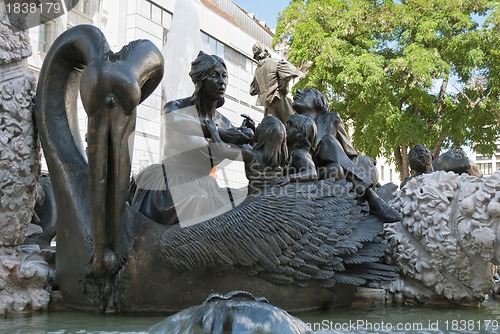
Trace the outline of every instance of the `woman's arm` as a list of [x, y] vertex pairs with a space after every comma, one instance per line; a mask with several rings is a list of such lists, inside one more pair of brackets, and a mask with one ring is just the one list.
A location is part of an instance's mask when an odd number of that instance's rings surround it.
[[222, 140], [226, 143], [232, 144], [236, 145], [251, 144], [253, 140], [251, 133], [245, 133], [238, 129], [238, 128], [231, 127], [229, 128], [219, 128], [218, 132]]
[[212, 137], [209, 133], [205, 123], [200, 121], [199, 117], [194, 117], [190, 115], [177, 112], [170, 112], [165, 115], [166, 131], [170, 128], [174, 129], [177, 132], [190, 136], [198, 136], [208, 138]]
[[224, 158], [232, 160], [236, 160], [241, 152], [240, 147], [234, 147], [224, 142], [221, 138], [220, 134], [220, 130], [217, 126], [213, 120], [207, 120], [203, 122], [209, 134], [213, 141], [209, 143], [211, 151], [211, 153], [215, 160], [223, 160]]

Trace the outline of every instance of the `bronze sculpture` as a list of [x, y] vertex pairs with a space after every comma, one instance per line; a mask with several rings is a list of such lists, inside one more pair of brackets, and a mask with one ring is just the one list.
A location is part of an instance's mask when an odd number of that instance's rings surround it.
[[265, 297], [255, 297], [246, 291], [232, 291], [224, 295], [216, 293], [210, 295], [203, 304], [186, 309], [163, 320], [156, 324], [147, 331], [151, 334], [178, 333], [191, 334], [189, 333], [202, 333], [221, 334], [228, 333], [293, 334], [307, 334], [311, 332], [306, 323], [282, 310], [269, 304]]
[[[91, 61], [82, 72], [80, 90], [82, 102], [88, 115], [87, 154], [89, 164], [96, 167], [89, 170], [89, 189], [93, 194], [90, 199], [93, 233], [93, 252], [92, 272], [97, 275], [104, 275], [105, 270], [116, 270], [116, 254], [122, 226], [122, 220], [127, 194], [121, 190], [128, 187], [131, 164], [128, 141], [135, 128], [136, 116], [136, 106], [151, 94], [163, 76], [162, 56], [151, 42], [143, 40], [133, 41], [117, 53], [108, 52]], [[93, 86], [92, 82], [100, 82]], [[115, 89], [118, 85], [121, 89]]]
[[[103, 161], [89, 157], [89, 165], [72, 126], [77, 88], [81, 85], [90, 117], [103, 117], [94, 130], [117, 134], [114, 127], [128, 134], [131, 119], [119, 116], [115, 125], [105, 116], [120, 111], [131, 115], [136, 107], [154, 88], [161, 69], [161, 59], [152, 45], [144, 41], [136, 42], [117, 55], [111, 53], [104, 37], [96, 27], [78, 26], [61, 35], [49, 53], [41, 73], [35, 113], [39, 132], [53, 181], [57, 215], [57, 272], [65, 306], [87, 310], [135, 312], [173, 312], [202, 302], [210, 292], [243, 289], [266, 297], [277, 306], [294, 311], [333, 306], [350, 305], [356, 286], [395, 279], [394, 267], [380, 263], [387, 246], [379, 237], [384, 225], [381, 220], [358, 203], [351, 184], [344, 179], [329, 178], [299, 182], [272, 183], [281, 175], [284, 164], [283, 157], [267, 160], [276, 151], [285, 156], [283, 125], [269, 115], [270, 130], [263, 127], [256, 130], [256, 140], [261, 132], [264, 143], [276, 133], [279, 138], [268, 147], [242, 145], [249, 155], [258, 158], [246, 161], [263, 163], [254, 170], [267, 172], [266, 167], [273, 166], [272, 175], [241, 203], [223, 214], [187, 227], [161, 225], [144, 216], [126, 203], [127, 183], [114, 181], [127, 159], [109, 159], [102, 151], [119, 149], [106, 134], [87, 153], [106, 157]], [[420, 280], [429, 290], [428, 298], [435, 302], [435, 291], [443, 301], [466, 302], [471, 297], [479, 301], [491, 283], [487, 274], [500, 257], [495, 233], [500, 213], [499, 173], [484, 179], [449, 173], [437, 173], [436, 181], [428, 180], [427, 174], [411, 180], [405, 192], [400, 192], [396, 208], [406, 216], [401, 223], [385, 224], [396, 265], [413, 281]], [[236, 149], [223, 141], [221, 129], [204, 119], [206, 134], [213, 148], [222, 152]], [[106, 201], [105, 207], [91, 204], [91, 197], [100, 198], [104, 186], [117, 188], [121, 195]], [[96, 236], [104, 218], [123, 204], [122, 218], [104, 221], [104, 242]], [[121, 76], [128, 79], [127, 84], [110, 87]], [[460, 265], [467, 254], [475, 268]], [[99, 76], [103, 79], [97, 82], [78, 79]], [[300, 153], [310, 153], [310, 145], [303, 145]], [[426, 262], [429, 255], [440, 260], [433, 264]], [[455, 235], [451, 241], [447, 216]], [[90, 174], [103, 182], [95, 186], [95, 180], [89, 180]], [[152, 81], [142, 79], [142, 69]], [[452, 268], [450, 274], [443, 271], [443, 267]], [[414, 246], [418, 237], [423, 246]], [[416, 235], [408, 240], [408, 230]], [[306, 132], [307, 143], [314, 141]], [[435, 221], [437, 211], [443, 220]], [[460, 207], [461, 215], [451, 209]], [[478, 281], [477, 275], [485, 274], [482, 280]], [[454, 249], [451, 257], [447, 247]]]
[[298, 114], [293, 114], [288, 117], [287, 122], [287, 144], [290, 152], [290, 156], [287, 165], [286, 181], [306, 181], [318, 179], [317, 169], [313, 157], [313, 151], [317, 133], [317, 128], [314, 120], [306, 116]]
[[[353, 183], [356, 192], [359, 196], [368, 201], [371, 211], [378, 216], [385, 222], [391, 222], [401, 220], [400, 214], [390, 207], [374, 191], [373, 186], [378, 183], [377, 176], [371, 172], [370, 166], [357, 165], [355, 161], [359, 159], [358, 154], [351, 143], [340, 116], [335, 112], [330, 112], [327, 101], [324, 95], [315, 88], [308, 88], [304, 90], [298, 90], [293, 101], [293, 107], [296, 112], [310, 117], [315, 121], [318, 133], [316, 137], [315, 146], [316, 146], [315, 161], [320, 174], [323, 178], [330, 177], [338, 178], [345, 173], [347, 179]], [[339, 172], [339, 166], [343, 168], [343, 172]]]
[[288, 116], [294, 113], [290, 100], [287, 96], [289, 82], [293, 79], [299, 76], [299, 72], [295, 67], [285, 60], [281, 59], [272, 58], [268, 50], [260, 42], [256, 42], [252, 48], [254, 59], [258, 61], [257, 69], [255, 71], [254, 78], [250, 86], [250, 95], [258, 95], [257, 105], [265, 107], [264, 114], [266, 115], [270, 114], [278, 118], [285, 124]]
[[210, 174], [220, 162], [226, 159], [235, 160], [240, 154], [240, 149], [227, 147], [222, 143], [241, 144], [252, 141], [252, 131], [247, 128], [234, 128], [227, 119], [215, 109], [224, 105], [224, 95], [227, 84], [227, 72], [225, 63], [220, 57], [201, 52], [191, 65], [190, 77], [195, 85], [195, 91], [191, 97], [168, 102], [164, 109], [166, 127], [165, 156], [162, 162], [148, 167], [141, 171], [135, 179], [136, 188], [131, 204], [138, 211], [157, 222], [166, 225], [172, 225], [187, 222], [202, 216], [206, 219], [207, 215], [219, 213], [230, 208], [232, 200], [225, 189], [220, 189], [216, 181]]
[[432, 161], [432, 164], [434, 171], [451, 171], [460, 174], [465, 173], [473, 176], [482, 177], [483, 175], [481, 171], [475, 162], [467, 157], [466, 152], [462, 149], [450, 149], [450, 150], [442, 154]]
[[423, 145], [417, 144], [409, 152], [409, 163], [412, 170], [412, 175], [403, 179], [399, 187], [402, 189], [409, 180], [416, 176], [437, 171], [453, 172], [459, 174], [468, 174], [472, 176], [481, 177], [483, 176], [482, 172], [474, 161], [468, 158], [464, 150], [462, 149], [451, 149], [434, 159], [429, 149]]
[[249, 182], [248, 189], [248, 194], [256, 193], [265, 187], [270, 185], [275, 179], [281, 177], [283, 174], [288, 155], [288, 151], [286, 143], [287, 138], [286, 129], [282, 122], [277, 118], [271, 115], [267, 115], [263, 119], [255, 131], [255, 144], [252, 146], [247, 144], [242, 146], [242, 154], [245, 165], [245, 173]]
[[[119, 249], [119, 239], [126, 228], [122, 223], [129, 215], [125, 205], [128, 174], [130, 169], [127, 144], [127, 136], [133, 127], [135, 107], [153, 91], [161, 79], [163, 71], [161, 55], [151, 42], [143, 41], [134, 42], [117, 54], [113, 54], [100, 30], [93, 26], [82, 25], [67, 31], [56, 40], [47, 55], [41, 71], [37, 92], [35, 113], [40, 137], [51, 176], [57, 209], [57, 270], [62, 290], [68, 304], [80, 305], [83, 298], [79, 281], [90, 273], [100, 280], [115, 274], [123, 258]], [[97, 138], [89, 138], [88, 158], [93, 167], [89, 169], [86, 157], [73, 122], [80, 78], [89, 80], [82, 82], [82, 98], [89, 114], [90, 131]], [[95, 305], [101, 292], [97, 289], [85, 305]], [[95, 84], [98, 77], [107, 89], [95, 91]], [[73, 253], [73, 258], [63, 257], [64, 253]], [[122, 89], [115, 92], [112, 88], [115, 84]], [[111, 115], [116, 115], [117, 121], [112, 122]], [[103, 66], [92, 65], [94, 60]], [[104, 123], [98, 123], [95, 119], [102, 119]]]
[[[127, 205], [128, 174], [127, 155], [112, 155], [125, 147], [112, 145], [121, 136], [129, 132], [135, 107], [153, 91], [160, 78], [162, 62], [157, 50], [146, 41], [134, 42], [118, 55], [112, 54], [102, 33], [94, 26], [73, 27], [58, 38], [49, 52], [41, 72], [35, 112], [40, 135], [52, 178], [57, 209], [57, 271], [64, 301], [67, 306], [89, 310], [113, 311], [172, 312], [201, 303], [211, 291], [225, 292], [240, 289], [267, 297], [271, 303], [288, 310], [301, 310], [329, 306], [348, 305], [352, 300], [355, 287], [372, 281], [391, 280], [397, 276], [392, 267], [380, 263], [386, 247], [378, 236], [382, 229], [382, 222], [359, 205], [346, 180], [327, 180], [291, 183], [285, 186], [265, 187], [259, 193], [248, 196], [243, 202], [221, 215], [183, 228], [178, 224], [167, 226], [156, 223]], [[88, 144], [89, 164], [72, 133], [70, 120], [76, 111], [72, 107], [79, 85], [97, 137]], [[204, 123], [213, 140], [214, 150], [234, 149], [224, 142], [222, 132], [207, 118]], [[119, 77], [126, 78], [126, 84], [110, 87]], [[104, 203], [95, 203], [105, 192], [109, 194]], [[109, 115], [120, 113], [115, 122], [110, 122]], [[81, 78], [102, 78], [98, 81], [77, 80]], [[222, 96], [222, 89], [215, 89], [216, 97]], [[220, 76], [225, 72], [216, 64]], [[114, 71], [105, 71], [111, 65]], [[201, 124], [197, 116], [194, 123]], [[94, 122], [100, 117], [103, 123]], [[293, 293], [294, 299], [286, 298]]]
[[401, 189], [411, 179], [416, 176], [421, 175], [425, 173], [430, 173], [434, 171], [433, 166], [433, 158], [431, 153], [429, 149], [423, 145], [417, 144], [408, 152], [409, 163], [412, 173], [412, 175], [403, 179], [399, 186]]

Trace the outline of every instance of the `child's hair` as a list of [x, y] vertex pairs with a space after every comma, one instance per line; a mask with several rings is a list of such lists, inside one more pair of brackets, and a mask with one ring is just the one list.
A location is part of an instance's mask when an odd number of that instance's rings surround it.
[[297, 134], [299, 146], [309, 149], [313, 149], [317, 134], [317, 126], [312, 118], [301, 114], [293, 114], [287, 117], [287, 125], [292, 126], [298, 130], [298, 134]]
[[266, 115], [256, 129], [254, 138], [255, 142], [254, 149], [262, 149], [263, 153], [263, 162], [270, 167], [277, 167], [285, 165], [288, 157], [288, 151], [286, 143], [286, 129], [282, 122], [277, 118], [271, 115]]

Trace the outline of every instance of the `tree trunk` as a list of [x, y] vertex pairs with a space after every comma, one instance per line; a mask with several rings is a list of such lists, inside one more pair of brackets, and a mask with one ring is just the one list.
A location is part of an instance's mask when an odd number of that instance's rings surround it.
[[401, 151], [402, 161], [402, 171], [400, 172], [401, 176], [400, 175], [402, 181], [403, 178], [410, 176], [410, 171], [408, 157], [408, 146], [406, 145], [402, 145]]
[[[448, 75], [446, 75], [441, 86], [438, 100], [437, 109], [437, 118], [436, 122], [440, 122], [442, 118], [443, 114], [444, 102], [445, 95], [448, 83]], [[446, 138], [448, 134], [448, 131], [443, 131], [443, 132], [435, 143], [432, 149], [431, 148], [431, 153], [435, 159], [436, 158], [437, 158], [440, 152], [440, 149], [443, 142]]]
[[400, 175], [400, 180], [404, 180], [402, 179], [410, 175], [408, 157], [407, 147], [408, 146], [404, 145], [403, 146], [397, 147], [394, 151], [394, 155], [396, 163], [397, 169], [399, 171]]

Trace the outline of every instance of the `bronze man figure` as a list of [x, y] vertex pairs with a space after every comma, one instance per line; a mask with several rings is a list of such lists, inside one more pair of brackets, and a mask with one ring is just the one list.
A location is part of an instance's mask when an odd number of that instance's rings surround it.
[[271, 57], [269, 52], [261, 43], [257, 42], [253, 47], [254, 58], [259, 62], [250, 87], [250, 96], [258, 95], [257, 105], [265, 107], [265, 115], [272, 115], [278, 118], [285, 124], [288, 116], [294, 113], [290, 100], [287, 96], [289, 82], [294, 78], [298, 77], [299, 73], [296, 68], [285, 60], [279, 60]]

